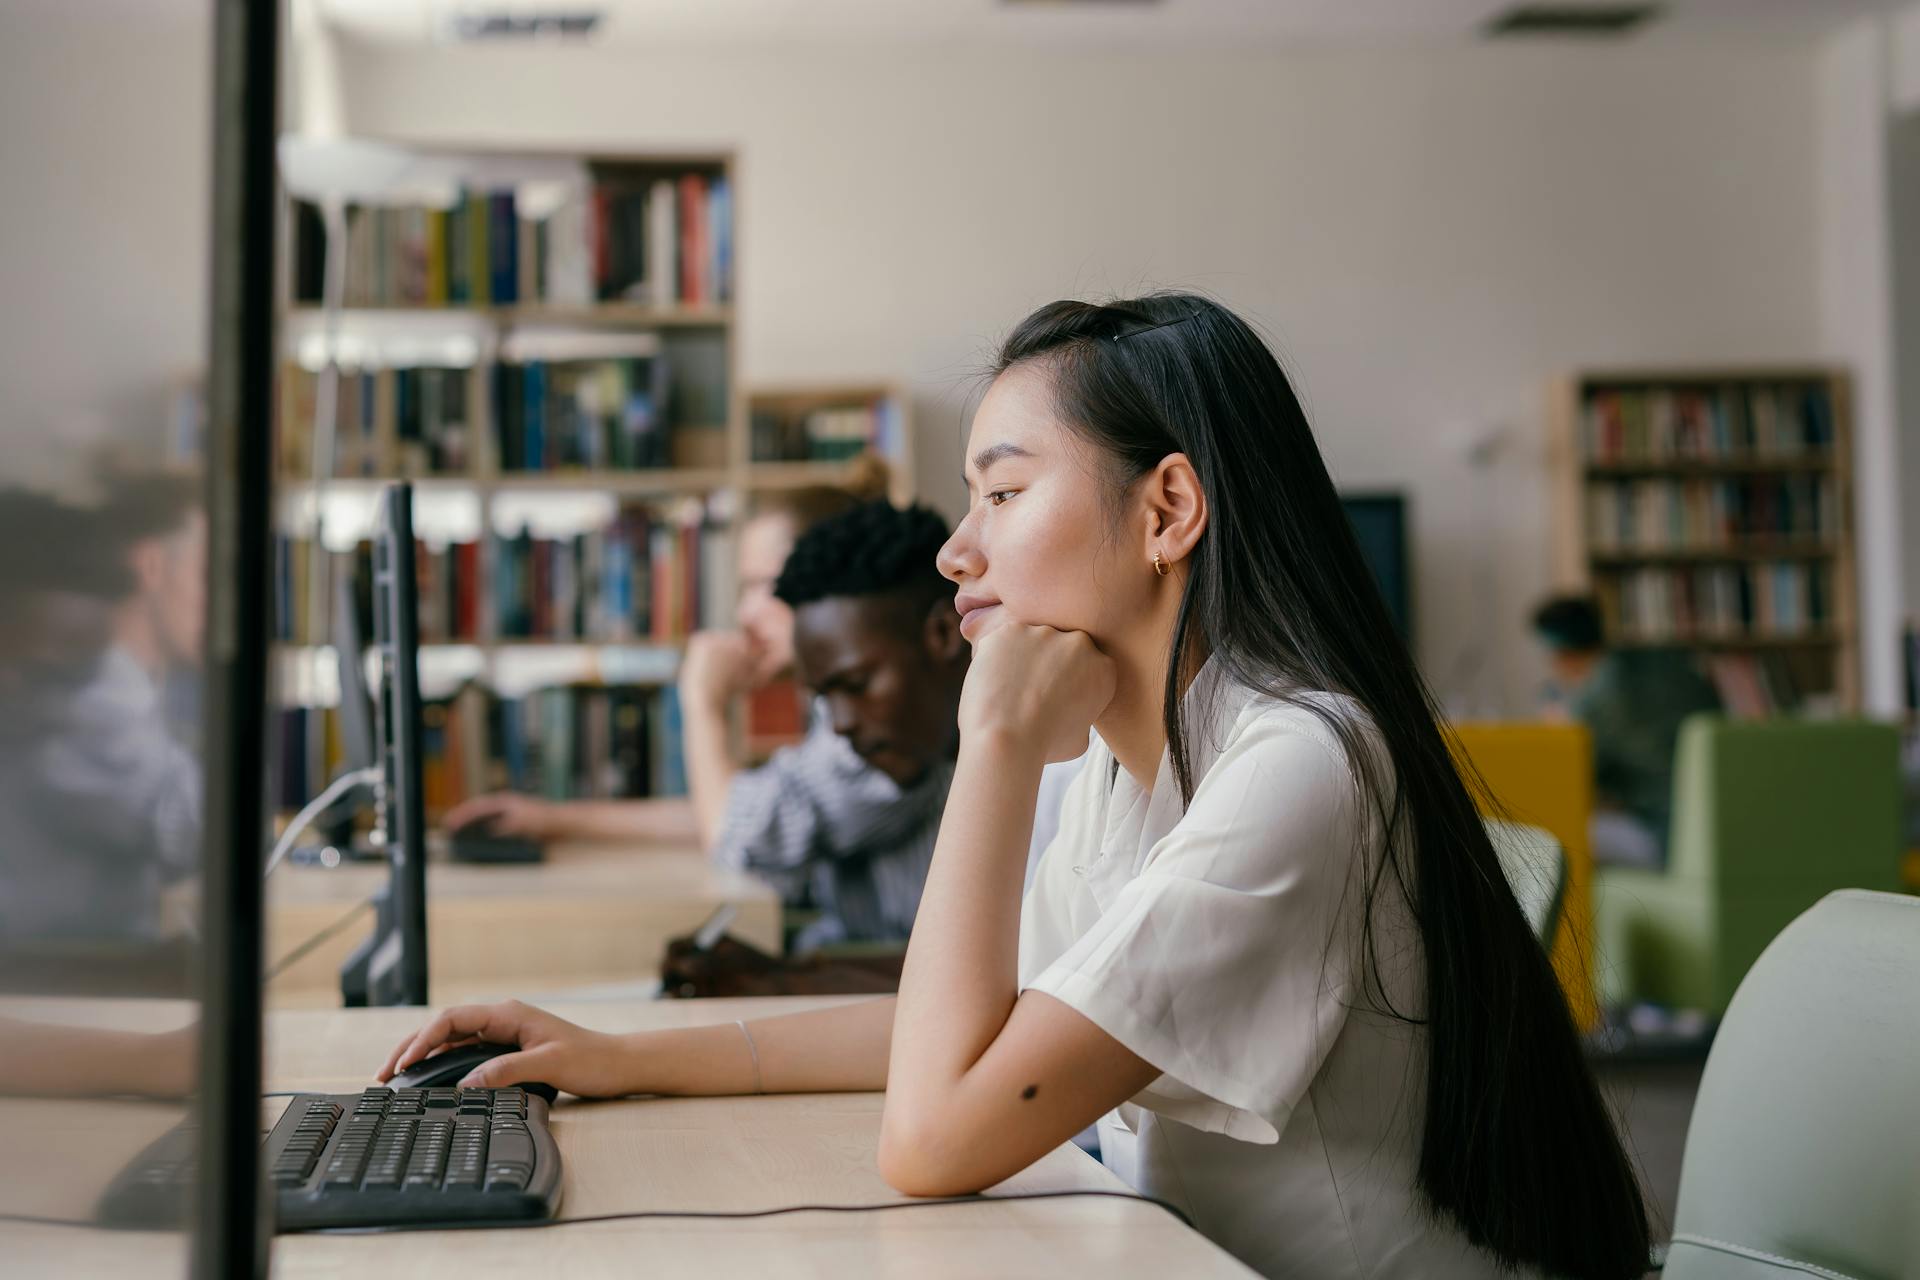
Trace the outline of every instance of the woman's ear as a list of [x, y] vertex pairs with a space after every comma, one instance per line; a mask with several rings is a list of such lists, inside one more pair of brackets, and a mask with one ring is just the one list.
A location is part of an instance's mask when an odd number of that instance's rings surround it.
[[1157, 550], [1169, 566], [1183, 561], [1193, 550], [1206, 530], [1209, 518], [1207, 499], [1194, 468], [1184, 452], [1166, 455], [1142, 480], [1141, 489], [1148, 516], [1146, 557], [1149, 561]]

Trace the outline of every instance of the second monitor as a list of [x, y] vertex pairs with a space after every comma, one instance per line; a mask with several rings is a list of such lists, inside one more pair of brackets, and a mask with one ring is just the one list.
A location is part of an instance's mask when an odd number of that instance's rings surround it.
[[425, 824], [421, 750], [422, 706], [418, 675], [418, 623], [411, 485], [403, 482], [386, 487], [380, 495], [373, 546], [373, 621], [378, 675], [374, 703], [377, 744], [381, 770], [377, 816], [389, 868], [388, 883], [375, 900], [376, 918], [373, 933], [349, 958], [341, 972], [342, 1000], [348, 1006], [411, 1004], [424, 1005], [428, 999]]

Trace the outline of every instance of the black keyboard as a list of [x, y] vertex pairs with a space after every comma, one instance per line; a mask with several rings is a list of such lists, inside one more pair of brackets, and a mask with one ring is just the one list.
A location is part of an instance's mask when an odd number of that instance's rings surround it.
[[[297, 1095], [264, 1141], [263, 1164], [276, 1196], [277, 1230], [292, 1232], [319, 1228], [541, 1219], [556, 1213], [562, 1190], [561, 1161], [549, 1129], [547, 1100], [519, 1089], [375, 1088], [353, 1095]], [[100, 1205], [101, 1222], [117, 1226], [170, 1229], [181, 1225], [194, 1174], [197, 1136], [190, 1125], [178, 1126], [154, 1142], [113, 1182]]]

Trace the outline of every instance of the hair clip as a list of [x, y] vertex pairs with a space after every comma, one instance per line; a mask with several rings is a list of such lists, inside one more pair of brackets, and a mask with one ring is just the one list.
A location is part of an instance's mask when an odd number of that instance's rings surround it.
[[1122, 339], [1181, 324], [1198, 318], [1202, 314], [1198, 311], [1190, 311], [1174, 318], [1126, 329], [1120, 332], [1107, 335], [1109, 341], [1117, 344]]

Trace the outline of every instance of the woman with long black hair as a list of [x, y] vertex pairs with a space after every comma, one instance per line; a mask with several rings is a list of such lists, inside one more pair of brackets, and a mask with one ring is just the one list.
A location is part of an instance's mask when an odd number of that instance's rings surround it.
[[[1589, 1071], [1545, 955], [1529, 931], [1453, 761], [1433, 705], [1374, 588], [1296, 397], [1274, 356], [1242, 320], [1207, 298], [1169, 293], [1105, 305], [1057, 302], [1030, 315], [1005, 342], [965, 460], [970, 509], [940, 556], [975, 653], [960, 708], [961, 752], [897, 1000], [688, 1031], [600, 1037], [518, 1004], [452, 1010], [395, 1049], [388, 1071], [463, 1037], [520, 1044], [475, 1073], [475, 1085], [541, 1079], [580, 1094], [886, 1088], [880, 1171], [901, 1190], [926, 1195], [976, 1191], [1012, 1175], [1098, 1118], [1106, 1159], [1137, 1188], [1180, 1204], [1212, 1238], [1269, 1276], [1452, 1277], [1518, 1272], [1612, 1279], [1645, 1271], [1649, 1236], [1637, 1182]], [[1088, 751], [1029, 894], [1019, 892], [1041, 767]]]

